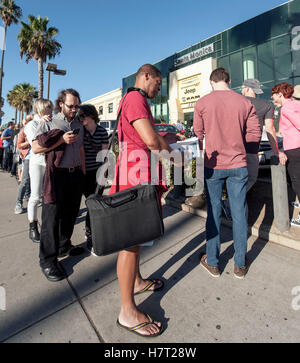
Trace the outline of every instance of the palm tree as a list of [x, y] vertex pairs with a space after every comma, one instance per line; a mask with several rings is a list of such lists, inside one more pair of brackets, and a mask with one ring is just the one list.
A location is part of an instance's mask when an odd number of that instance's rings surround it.
[[17, 96], [14, 89], [10, 91], [9, 92], [7, 95], [7, 100], [10, 106], [14, 108], [15, 110], [15, 122], [17, 122], [18, 110], [18, 103]]
[[[0, 73], [0, 100], [2, 100], [2, 86], [3, 70], [4, 62], [5, 46], [6, 42], [7, 28], [11, 26], [13, 24], [17, 24], [22, 16], [22, 11], [20, 7], [16, 5], [14, 1], [12, 0], [1, 0], [0, 7], [0, 15], [2, 19], [2, 21], [4, 25], [4, 34], [2, 50], [1, 64]], [[0, 112], [3, 105], [1, 101], [0, 106]]]
[[35, 17], [32, 15], [28, 15], [29, 24], [21, 22], [22, 26], [18, 38], [20, 45], [20, 54], [22, 59], [25, 54], [27, 64], [32, 59], [38, 62], [39, 84], [38, 90], [39, 94], [39, 98], [43, 98], [44, 70], [43, 65], [47, 60], [47, 58], [51, 59], [60, 54], [61, 44], [56, 41], [55, 37], [58, 33], [58, 29], [54, 27], [47, 28], [49, 21], [48, 17], [42, 18], [41, 16]]
[[[22, 115], [21, 119], [23, 118], [23, 114], [28, 114], [32, 111], [34, 99], [38, 98], [38, 94], [36, 88], [28, 83], [22, 83], [17, 85], [8, 93], [7, 98], [10, 105], [16, 109], [16, 116], [18, 110]], [[15, 118], [17, 121], [17, 116]]]

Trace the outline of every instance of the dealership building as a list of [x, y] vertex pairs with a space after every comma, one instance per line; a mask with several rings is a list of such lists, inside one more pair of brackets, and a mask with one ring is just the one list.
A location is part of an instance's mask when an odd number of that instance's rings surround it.
[[[211, 37], [153, 64], [161, 71], [162, 75], [161, 91], [155, 99], [149, 101], [154, 118], [158, 121], [164, 121], [172, 123], [180, 120], [190, 125], [193, 118], [194, 107], [197, 100], [212, 90], [209, 81], [210, 73], [217, 67], [225, 67], [231, 74], [231, 88], [240, 93], [243, 80], [250, 78], [256, 78], [261, 81], [264, 92], [263, 97], [270, 98], [272, 86], [282, 82], [287, 82], [295, 85], [300, 83], [300, 0], [293, 0]], [[127, 88], [133, 86], [135, 81], [135, 73], [124, 78], [122, 83], [123, 95]]]

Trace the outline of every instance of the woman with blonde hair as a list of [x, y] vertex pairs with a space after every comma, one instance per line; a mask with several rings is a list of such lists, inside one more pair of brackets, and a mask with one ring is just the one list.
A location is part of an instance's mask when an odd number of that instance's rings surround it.
[[[42, 193], [43, 181], [46, 166], [44, 154], [36, 154], [31, 150], [29, 169], [31, 188], [31, 194], [27, 208], [29, 224], [29, 238], [35, 243], [40, 243], [40, 236], [38, 228], [38, 222], [37, 209], [40, 202], [40, 197]], [[51, 101], [43, 99], [37, 99], [34, 104], [34, 118], [25, 128], [25, 133], [32, 148], [32, 143], [36, 136], [36, 131], [41, 123], [50, 121], [52, 117], [53, 105]]]

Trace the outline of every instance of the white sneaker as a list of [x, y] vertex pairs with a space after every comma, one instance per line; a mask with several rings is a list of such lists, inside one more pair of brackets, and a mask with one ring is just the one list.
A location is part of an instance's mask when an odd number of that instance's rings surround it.
[[300, 209], [300, 203], [298, 202], [291, 202], [290, 204], [296, 209]]
[[23, 208], [21, 204], [16, 204], [14, 212], [16, 214], [22, 214], [24, 212]]
[[300, 216], [299, 214], [298, 218], [294, 219], [291, 220], [291, 226], [293, 226], [300, 227]]

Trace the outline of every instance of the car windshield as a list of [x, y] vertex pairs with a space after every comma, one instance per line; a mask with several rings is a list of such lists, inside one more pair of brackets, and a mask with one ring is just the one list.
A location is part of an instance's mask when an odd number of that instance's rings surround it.
[[104, 128], [108, 128], [108, 122], [100, 122], [100, 125]]
[[175, 126], [169, 125], [155, 124], [157, 125], [154, 125], [155, 130], [158, 132], [165, 132], [178, 133], [178, 131]]

